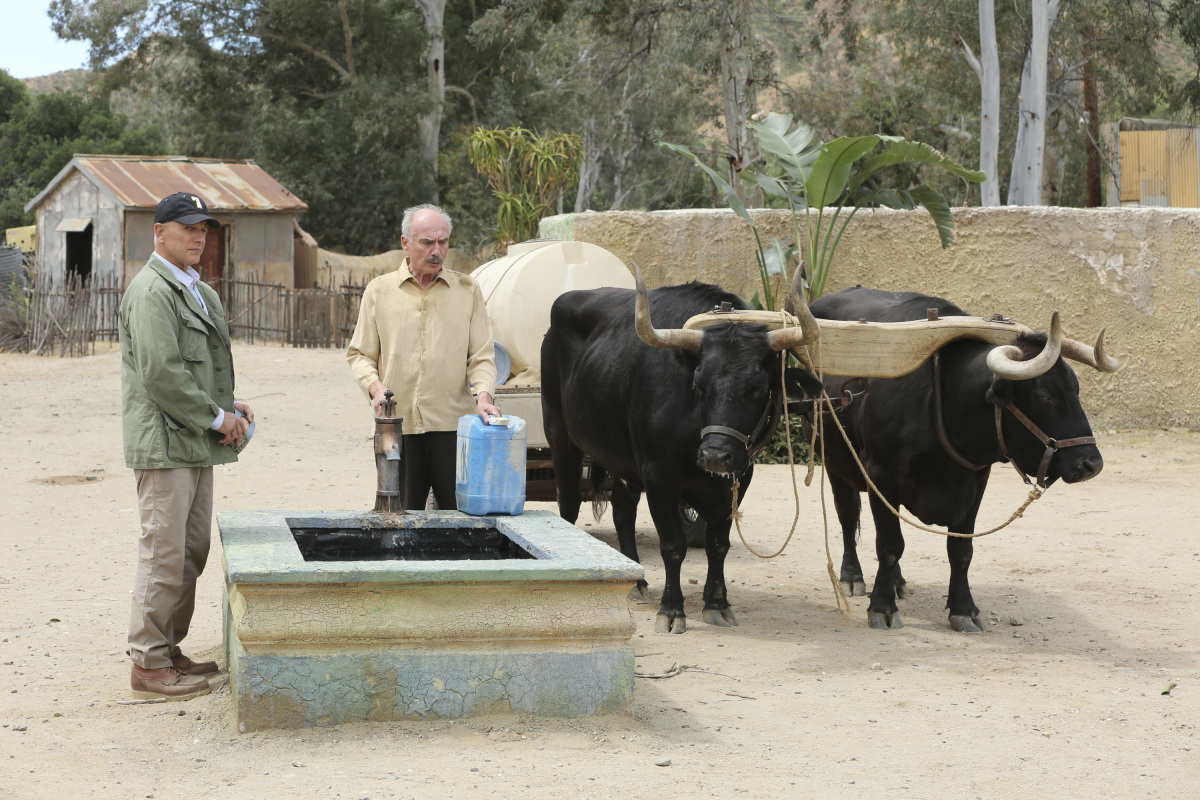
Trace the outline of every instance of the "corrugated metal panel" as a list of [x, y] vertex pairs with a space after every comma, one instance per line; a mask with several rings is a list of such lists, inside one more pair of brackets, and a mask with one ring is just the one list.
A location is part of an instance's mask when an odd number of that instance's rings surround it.
[[1173, 207], [1187, 207], [1194, 208], [1200, 206], [1200, 183], [1197, 179], [1200, 169], [1197, 150], [1197, 128], [1168, 130], [1166, 138], [1166, 157], [1170, 179], [1169, 188], [1169, 205]]
[[1200, 208], [1200, 158], [1197, 151], [1197, 128], [1176, 126], [1154, 130], [1119, 131], [1120, 205]]
[[7, 291], [11, 282], [15, 278], [24, 286], [24, 274], [21, 248], [17, 247], [0, 246], [0, 290]]
[[190, 159], [179, 157], [134, 157], [77, 155], [74, 160], [80, 169], [85, 171], [127, 207], [153, 209], [162, 197], [177, 191], [187, 191], [201, 194], [212, 210], [287, 211], [305, 211], [308, 207], [252, 161], [223, 161], [211, 159]]

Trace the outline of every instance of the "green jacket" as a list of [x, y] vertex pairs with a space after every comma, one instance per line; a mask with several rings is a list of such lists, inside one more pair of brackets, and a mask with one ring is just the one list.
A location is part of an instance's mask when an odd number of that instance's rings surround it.
[[196, 284], [208, 308], [208, 314], [156, 254], [127, 286], [119, 310], [119, 339], [122, 355], [123, 450], [127, 467], [138, 469], [204, 467], [238, 460], [231, 446], [219, 444], [220, 434], [209, 429], [220, 409], [233, 414], [234, 374], [228, 329], [221, 303], [215, 291], [203, 282]]

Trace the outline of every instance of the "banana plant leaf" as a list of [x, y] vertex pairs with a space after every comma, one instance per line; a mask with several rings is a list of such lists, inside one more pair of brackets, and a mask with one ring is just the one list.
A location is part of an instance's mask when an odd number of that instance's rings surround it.
[[909, 190], [908, 194], [918, 203], [925, 208], [933, 219], [937, 228], [942, 248], [947, 248], [955, 239], [955, 225], [950, 207], [942, 194], [932, 187], [926, 184], [921, 184]]
[[871, 156], [864, 161], [859, 170], [849, 182], [849, 188], [852, 192], [882, 169], [900, 164], [928, 164], [939, 167], [959, 177], [972, 182], [981, 182], [986, 177], [982, 171], [973, 170], [958, 164], [928, 144], [901, 139], [886, 142], [888, 147], [882, 152]]
[[766, 271], [768, 275], [777, 275], [787, 277], [787, 265], [791, 257], [792, 246], [790, 242], [774, 238], [764, 243], [763, 256]]
[[749, 122], [748, 126], [755, 133], [761, 148], [781, 158], [796, 161], [812, 141], [815, 135], [811, 127], [801, 122], [789, 131], [792, 121], [791, 115], [772, 112], [761, 122]]
[[747, 125], [755, 135], [763, 150], [777, 157], [780, 163], [793, 181], [803, 185], [808, 178], [812, 165], [820, 154], [820, 143], [810, 149], [806, 150], [813, 141], [815, 135], [811, 127], [801, 121], [792, 127], [792, 115], [770, 112], [762, 122], [751, 122]]
[[752, 226], [754, 224], [745, 206], [732, 186], [726, 181], [714, 170], [703, 162], [687, 147], [666, 142], [658, 141], [656, 145], [681, 154], [691, 159], [693, 163], [706, 173], [722, 193], [732, 210]]
[[847, 188], [853, 164], [882, 141], [902, 141], [902, 137], [886, 136], [878, 134], [860, 137], [841, 137], [828, 143], [821, 149], [820, 154], [813, 165], [811, 173], [805, 183], [806, 190], [811, 206], [820, 209], [835, 203]]

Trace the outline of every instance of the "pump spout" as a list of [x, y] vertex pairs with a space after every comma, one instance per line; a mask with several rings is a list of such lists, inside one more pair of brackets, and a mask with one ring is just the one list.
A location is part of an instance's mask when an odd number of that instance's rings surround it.
[[394, 417], [396, 404], [391, 390], [387, 390], [381, 411], [383, 415], [375, 418], [374, 450], [378, 476], [376, 498], [374, 511], [382, 513], [403, 513], [403, 503], [400, 491], [400, 465], [402, 458], [402, 438], [403, 418]]

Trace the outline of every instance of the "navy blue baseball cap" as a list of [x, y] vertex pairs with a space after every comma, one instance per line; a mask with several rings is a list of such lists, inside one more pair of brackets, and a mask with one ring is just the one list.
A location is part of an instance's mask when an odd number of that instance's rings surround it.
[[174, 221], [189, 225], [204, 221], [212, 228], [221, 228], [219, 221], [209, 215], [206, 203], [199, 195], [183, 192], [178, 192], [161, 199], [157, 206], [154, 219], [155, 223], [162, 223]]

